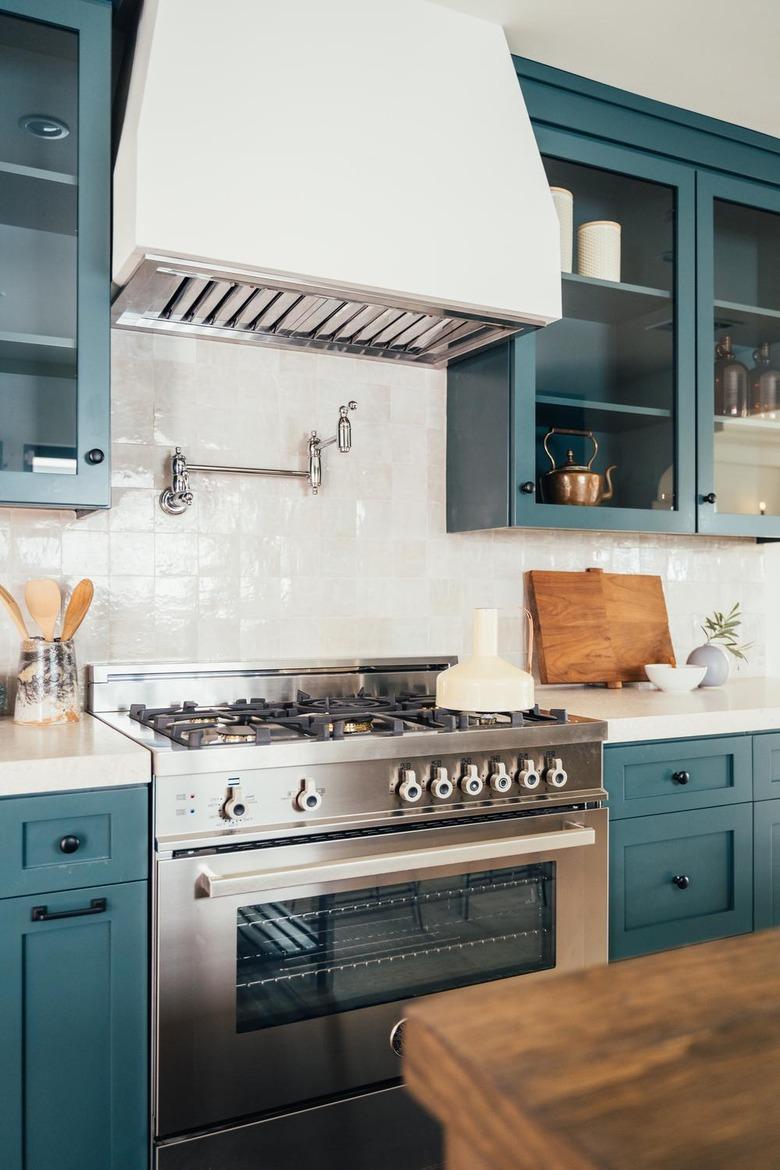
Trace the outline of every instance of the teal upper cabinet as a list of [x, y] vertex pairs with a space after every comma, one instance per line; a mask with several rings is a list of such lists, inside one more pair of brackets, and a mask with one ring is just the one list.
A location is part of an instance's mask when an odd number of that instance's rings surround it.
[[[573, 210], [573, 258], [562, 257], [563, 320], [455, 364], [448, 370], [448, 530], [512, 526], [710, 533], [780, 537], [780, 206], [780, 141], [522, 60], [515, 61], [549, 182]], [[744, 381], [743, 398], [734, 409], [715, 388], [719, 376]], [[565, 464], [601, 475], [579, 475], [579, 486], [594, 493], [589, 502], [569, 496], [574, 478], [554, 474]], [[601, 227], [602, 251], [577, 240], [585, 224]], [[726, 357], [715, 363], [716, 342]]]
[[110, 62], [110, 5], [99, 0], [0, 0], [0, 254], [4, 258], [0, 278], [0, 503], [83, 508], [109, 504], [109, 362]]
[[759, 536], [780, 534], [780, 189], [704, 172], [698, 176], [697, 217], [699, 265], [699, 527], [702, 532]]

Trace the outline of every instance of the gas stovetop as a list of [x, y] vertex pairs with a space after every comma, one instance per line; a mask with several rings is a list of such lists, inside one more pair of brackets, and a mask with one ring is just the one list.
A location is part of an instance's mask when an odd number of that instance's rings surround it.
[[443, 710], [435, 702], [436, 676], [456, 660], [444, 659], [263, 664], [123, 664], [90, 666], [88, 707], [93, 714], [152, 751], [157, 839], [200, 848], [213, 840], [328, 832], [357, 827], [431, 822], [599, 803], [605, 795], [601, 784], [601, 748], [606, 725], [555, 709], [480, 713]]
[[437, 707], [434, 695], [402, 692], [396, 697], [383, 697], [366, 693], [365, 687], [352, 694], [315, 696], [299, 690], [294, 700], [280, 703], [263, 698], [238, 699], [222, 705], [202, 706], [194, 700], [157, 708], [135, 703], [130, 705], [130, 719], [167, 737], [174, 742], [190, 749], [214, 748], [224, 744], [260, 746], [297, 740], [336, 741], [353, 736], [398, 736], [423, 732], [452, 732], [489, 728], [504, 729], [543, 724], [563, 724], [567, 722], [567, 713], [559, 709], [544, 711], [537, 706], [529, 710], [482, 713], [453, 711]]

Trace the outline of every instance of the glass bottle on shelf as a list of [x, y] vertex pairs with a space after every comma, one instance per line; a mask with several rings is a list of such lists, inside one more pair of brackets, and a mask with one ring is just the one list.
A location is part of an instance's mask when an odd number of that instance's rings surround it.
[[749, 374], [749, 397], [750, 413], [771, 419], [776, 418], [780, 407], [780, 372], [773, 366], [769, 342], [763, 342], [753, 354], [755, 365]]
[[746, 417], [748, 413], [748, 369], [735, 355], [732, 348], [732, 338], [727, 334], [716, 346], [715, 379], [715, 414], [724, 417]]

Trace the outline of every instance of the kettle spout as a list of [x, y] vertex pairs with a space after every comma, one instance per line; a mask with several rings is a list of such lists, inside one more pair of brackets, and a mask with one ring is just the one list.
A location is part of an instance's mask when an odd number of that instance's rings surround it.
[[607, 489], [602, 496], [602, 502], [610, 501], [613, 497], [613, 488], [612, 473], [617, 469], [617, 465], [611, 465], [606, 469], [605, 476], [607, 487]]

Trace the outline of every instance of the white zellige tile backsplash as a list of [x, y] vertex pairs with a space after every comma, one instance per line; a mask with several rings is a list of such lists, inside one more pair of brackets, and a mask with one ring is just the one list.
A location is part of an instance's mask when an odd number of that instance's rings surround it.
[[[445, 534], [445, 373], [354, 359], [113, 331], [113, 509], [79, 519], [69, 512], [0, 509], [1, 580], [17, 595], [30, 576], [53, 576], [69, 586], [85, 575], [97, 585], [94, 607], [78, 638], [80, 660], [163, 659], [202, 660], [461, 653], [468, 647], [472, 606], [501, 607], [503, 650], [517, 659], [521, 650], [522, 573], [528, 568], [572, 570], [594, 565], [615, 571], [659, 573], [665, 582], [675, 649], [682, 658], [700, 639], [698, 624], [709, 611], [742, 602], [746, 637], [756, 642], [746, 673], [761, 674], [774, 667], [766, 640], [774, 638], [780, 564], [772, 550], [747, 541], [624, 534], [506, 531], [459, 535]], [[334, 433], [339, 405], [353, 397], [360, 403], [353, 420], [353, 450], [346, 457], [332, 447], [324, 453], [324, 489], [314, 498], [302, 480], [194, 475], [195, 504], [182, 518], [166, 517], [157, 506], [173, 445], [180, 444], [191, 461], [274, 467], [303, 467], [308, 430]], [[14, 673], [18, 643], [9, 621], [0, 624], [0, 672]]]

